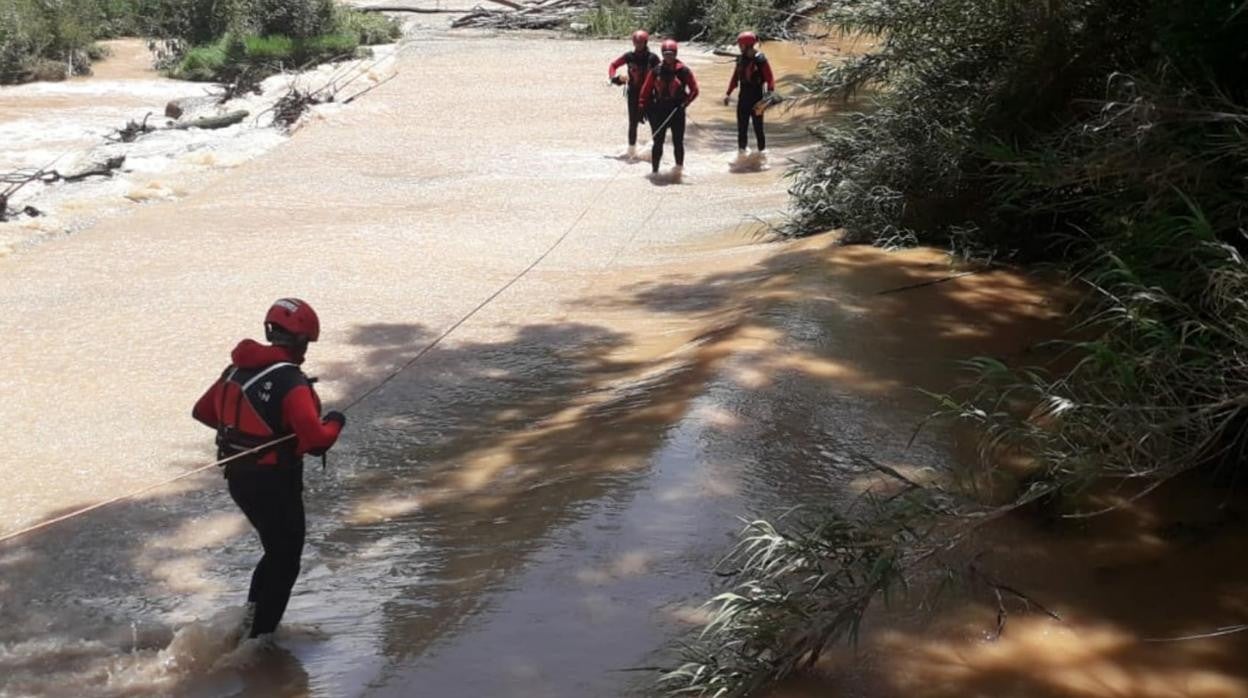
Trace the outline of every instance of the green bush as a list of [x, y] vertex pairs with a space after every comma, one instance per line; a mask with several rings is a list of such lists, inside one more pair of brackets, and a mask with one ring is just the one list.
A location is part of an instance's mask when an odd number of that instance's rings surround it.
[[53, 62], [68, 66], [76, 73], [89, 72], [90, 57], [88, 50], [93, 41], [103, 35], [103, 28], [122, 30], [134, 29], [129, 15], [103, 0], [63, 0], [59, 2], [46, 2], [38, 0], [0, 0], [0, 83], [20, 82], [65, 72], [51, 69]]
[[276, 35], [277, 36], [247, 37], [243, 39], [246, 59], [251, 63], [267, 63], [278, 64], [291, 62], [294, 58], [296, 44], [294, 40], [286, 36]]
[[218, 79], [229, 62], [228, 53], [228, 47], [231, 39], [227, 37], [213, 44], [193, 48], [186, 53], [175, 67], [170, 71], [172, 76], [185, 80], [210, 82]]
[[279, 35], [259, 37], [253, 36], [238, 38], [228, 35], [211, 44], [191, 48], [169, 71], [173, 77], [196, 81], [232, 81], [243, 75], [252, 80], [258, 80], [283, 70], [295, 69], [320, 62], [354, 57], [359, 44], [355, 34], [328, 34], [319, 36], [297, 39]]
[[348, 58], [353, 57], [360, 43], [357, 35], [336, 33], [306, 39], [299, 42], [298, 47], [298, 57], [301, 63], [309, 63]]

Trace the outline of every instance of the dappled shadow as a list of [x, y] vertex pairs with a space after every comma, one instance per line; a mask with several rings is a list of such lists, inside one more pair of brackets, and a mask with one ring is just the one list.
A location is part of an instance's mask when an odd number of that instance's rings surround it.
[[[679, 273], [633, 285], [627, 298], [587, 299], [588, 307], [604, 310], [636, 305], [658, 314], [710, 319], [728, 311], [741, 312], [732, 355], [716, 378], [746, 396], [727, 420], [735, 426], [711, 441], [710, 452], [731, 454], [747, 472], [754, 501], [770, 515], [814, 492], [835, 493], [877, 463], [944, 470], [957, 458], [949, 430], [932, 427], [906, 448], [913, 427], [934, 405], [917, 390], [946, 392], [963, 377], [955, 362], [976, 355], [991, 355], [1017, 366], [1043, 364], [1054, 357], [1033, 344], [1059, 335], [1074, 293], [1006, 268], [960, 277], [939, 254], [928, 250], [890, 254], [873, 248], [832, 246], [812, 242], [794, 245], [750, 269], [711, 274]], [[1242, 501], [1233, 505], [1203, 482], [1179, 497], [1166, 492], [1094, 525], [1045, 526], [1024, 516], [999, 523], [971, 548], [990, 551], [982, 565], [992, 576], [1062, 612], [1066, 626], [1014, 604], [1004, 638], [990, 642], [997, 611], [991, 590], [979, 586], [959, 595], [936, 632], [913, 619], [926, 614], [914, 607], [873, 616], [869, 662], [837, 670], [831, 682], [806, 678], [784, 687], [775, 695], [882, 694], [942, 698], [1013, 695], [1074, 696], [1248, 695], [1248, 633], [1214, 640], [1151, 644], [1143, 639], [1180, 636], [1248, 622], [1248, 567], [1235, 552], [1248, 537]], [[1105, 504], [1128, 497], [1130, 490], [1102, 495]], [[825, 499], [847, 505], [854, 491]]]
[[1194, 696], [1199, 697], [1248, 696], [1248, 633], [1202, 638], [1196, 636], [1248, 622], [1248, 564], [1240, 553], [1248, 536], [1248, 519], [1243, 495], [1230, 501], [1193, 477], [1109, 517], [1053, 530], [1021, 516], [1007, 520], [982, 536], [978, 546], [987, 551], [982, 565], [994, 579], [1022, 591], [1062, 616], [1058, 622], [1006, 595], [1008, 619], [1001, 637], [995, 635], [997, 609], [990, 590], [970, 588], [946, 600], [934, 624], [916, 624], [898, 607], [872, 613], [863, 647], [869, 660], [859, 665], [843, 661], [825, 662], [818, 673], [785, 684], [771, 694], [777, 697], [854, 693], [869, 685], [875, 693], [932, 698], [1013, 695], [1061, 698]]

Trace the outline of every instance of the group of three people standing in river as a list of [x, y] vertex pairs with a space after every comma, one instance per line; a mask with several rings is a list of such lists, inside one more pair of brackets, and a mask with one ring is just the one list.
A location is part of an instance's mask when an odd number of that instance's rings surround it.
[[[698, 97], [699, 89], [693, 71], [677, 59], [678, 46], [676, 40], [666, 39], [661, 43], [661, 58], [648, 49], [649, 35], [642, 29], [632, 34], [633, 50], [625, 53], [609, 64], [609, 79], [614, 84], [627, 85], [629, 158], [635, 158], [638, 126], [643, 121], [649, 121], [652, 135], [651, 160], [652, 173], [657, 173], [662, 158], [667, 131], [671, 130], [677, 175], [683, 170], [686, 109]], [[766, 153], [763, 107], [771, 101], [775, 86], [773, 73], [766, 58], [759, 49], [756, 33], [744, 31], [737, 38], [740, 54], [722, 102], [728, 106], [733, 91], [740, 86], [737, 109], [738, 161], [743, 162], [747, 157], [749, 125], [753, 123], [759, 162], [765, 161]], [[626, 77], [617, 75], [617, 69], [627, 65]]]

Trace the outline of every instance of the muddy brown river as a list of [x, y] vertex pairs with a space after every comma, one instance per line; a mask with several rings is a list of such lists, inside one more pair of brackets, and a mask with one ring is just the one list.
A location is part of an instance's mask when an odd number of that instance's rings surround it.
[[[541, 262], [414, 365], [353, 409], [341, 446], [307, 473], [308, 547], [276, 652], [258, 656], [227, 645], [259, 547], [213, 472], [0, 544], [0, 696], [654, 696], [654, 674], [630, 669], [673, 662], [665, 650], [705, 617], [700, 605], [724, 584], [707, 572], [731, 545], [741, 516], [850, 501], [860, 493], [874, 460], [904, 470], [947, 469], [967, 448], [948, 429], [929, 428], [907, 443], [932, 404], [916, 390], [949, 388], [958, 359], [981, 352], [1013, 357], [1059, 328], [1067, 300], [1037, 279], [1001, 270], [893, 295], [879, 292], [948, 275], [942, 254], [837, 247], [834, 236], [766, 243], [755, 216], [775, 220], [785, 201], [784, 162], [807, 146], [808, 112], [774, 115], [771, 170], [732, 174], [733, 108], [718, 104], [730, 66], [707, 52], [685, 49], [705, 95], [693, 106], [684, 182], [647, 179], [647, 164], [623, 162], [625, 102], [601, 75], [621, 43], [452, 32], [423, 25], [397, 63], [398, 77], [349, 108], [321, 112], [291, 138], [212, 176], [190, 177], [175, 195], [125, 207], [78, 231], [19, 246], [0, 260], [1, 440], [5, 445], [0, 534], [170, 477], [212, 459], [211, 434], [190, 421], [189, 406], [223, 366], [236, 339], [260, 334], [259, 318], [273, 297], [299, 295], [318, 307], [324, 330], [307, 363], [329, 408], [364, 394], [560, 241]], [[880, 610], [858, 653], [836, 652], [816, 675], [776, 689], [783, 696], [1248, 696], [1244, 643], [1236, 639], [1147, 645], [1142, 639], [1234, 622], [1247, 613], [1241, 548], [1188, 535], [1099, 538], [1087, 531], [1060, 537], [1010, 521], [992, 542], [1001, 573], [1025, 575], [1066, 621], [1019, 613], [995, 641], [995, 604], [969, 593], [929, 623], [903, 610]], [[788, 82], [834, 50], [778, 46], [767, 50]], [[1185, 505], [1219, 531], [1237, 530], [1196, 495]], [[0, 116], [30, 114], [20, 93], [0, 92]]]

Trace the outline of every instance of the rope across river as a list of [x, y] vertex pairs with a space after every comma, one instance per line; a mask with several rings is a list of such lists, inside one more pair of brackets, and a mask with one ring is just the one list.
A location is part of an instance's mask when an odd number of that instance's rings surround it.
[[[343, 408], [343, 412], [349, 411], [392, 381], [420, 360], [454, 332], [532, 271], [552, 253], [572, 234], [626, 167], [625, 163], [621, 163], [614, 173], [592, 198], [565, 230], [540, 254], [524, 268], [461, 317], [399, 367], [387, 374], [383, 379], [355, 398]], [[269, 448], [294, 438], [294, 433], [216, 461], [205, 464], [165, 480], [67, 513], [0, 536], [0, 544], [110, 505], [148, 493], [199, 473]]]

